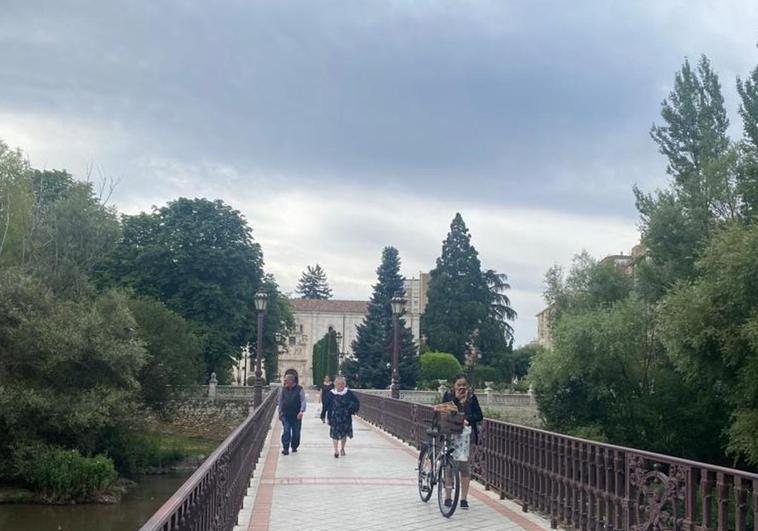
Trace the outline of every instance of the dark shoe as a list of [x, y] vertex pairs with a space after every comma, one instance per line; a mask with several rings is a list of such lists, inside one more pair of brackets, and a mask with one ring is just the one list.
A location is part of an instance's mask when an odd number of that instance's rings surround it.
[[297, 453], [297, 448], [292, 448], [292, 453]]
[[286, 449], [284, 449], [281, 451], [282, 455], [288, 455], [289, 453], [290, 452]]
[[469, 509], [469, 505], [467, 500], [461, 500], [460, 503], [460, 508], [463, 509]]
[[452, 500], [450, 499], [445, 499], [444, 502], [445, 507], [451, 507], [452, 505]]
[[334, 455], [335, 458], [339, 458], [339, 453], [335, 452]]

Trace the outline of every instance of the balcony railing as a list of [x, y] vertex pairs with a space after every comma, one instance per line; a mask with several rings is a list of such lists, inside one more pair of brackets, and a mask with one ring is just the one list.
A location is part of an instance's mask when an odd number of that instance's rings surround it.
[[204, 531], [208, 530], [231, 531], [234, 526], [252, 475], [261, 452], [275, 409], [278, 389], [268, 394], [261, 405], [237, 428], [220, 445], [164, 505], [142, 526], [141, 531]]
[[[473, 475], [488, 488], [519, 502], [524, 511], [533, 510], [549, 516], [552, 525], [584, 530], [688, 530], [693, 531], [720, 530], [758, 531], [758, 475], [751, 473], [624, 447], [600, 443], [485, 418], [480, 427], [480, 445], [472, 446], [470, 461]], [[361, 417], [417, 447], [426, 439], [425, 429], [430, 425], [432, 410], [430, 406], [359, 392], [361, 401]]]

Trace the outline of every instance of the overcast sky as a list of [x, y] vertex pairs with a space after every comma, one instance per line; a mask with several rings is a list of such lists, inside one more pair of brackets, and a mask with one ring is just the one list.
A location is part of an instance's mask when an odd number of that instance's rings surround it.
[[664, 162], [647, 134], [684, 58], [708, 54], [721, 77], [735, 135], [740, 135], [734, 80], [758, 65], [758, 1], [664, 1], [362, 1], [288, 0], [221, 2], [132, 0], [123, 2], [0, 0], [0, 139], [25, 151], [35, 167], [66, 168], [80, 178], [103, 175], [120, 181], [112, 199], [123, 213], [137, 213], [181, 196], [221, 198], [244, 213], [263, 248], [267, 269], [290, 292], [306, 265], [320, 263], [327, 272], [336, 298], [368, 298], [383, 246], [398, 247], [406, 277], [432, 268], [455, 212], [462, 212], [484, 267], [507, 273], [513, 288], [509, 296], [520, 317], [515, 324], [518, 345], [535, 338], [544, 271], [554, 263], [566, 264], [584, 248], [596, 257], [629, 251], [638, 239], [632, 185], [650, 189], [666, 184]]

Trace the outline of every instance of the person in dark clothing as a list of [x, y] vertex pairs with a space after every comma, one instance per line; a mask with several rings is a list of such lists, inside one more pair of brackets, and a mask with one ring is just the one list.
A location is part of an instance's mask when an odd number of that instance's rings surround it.
[[283, 455], [288, 455], [291, 447], [293, 453], [297, 452], [300, 442], [300, 434], [304, 413], [306, 409], [306, 400], [303, 388], [296, 383], [296, 376], [290, 373], [285, 373], [283, 384], [278, 400], [279, 418], [283, 426], [283, 430], [281, 438]]
[[334, 389], [334, 383], [333, 385], [330, 375], [325, 375], [321, 391], [321, 409], [320, 418], [324, 424], [327, 412], [327, 403], [329, 396], [328, 396], [331, 390]]
[[[470, 444], [478, 444], [478, 425], [483, 419], [483, 414], [476, 396], [468, 384], [465, 374], [457, 374], [453, 380], [453, 390], [445, 393], [443, 397], [443, 402], [453, 402], [465, 417], [463, 434], [452, 436], [452, 442], [455, 449], [453, 455], [458, 462], [461, 475], [461, 498], [460, 505], [461, 509], [469, 509], [467, 498], [471, 476], [470, 466], [468, 461]], [[446, 498], [445, 503], [449, 503]], [[449, 492], [447, 498], [450, 498]]]
[[359, 408], [359, 401], [356, 395], [347, 388], [344, 376], [337, 376], [334, 383], [335, 387], [329, 392], [326, 406], [327, 410], [327, 417], [330, 427], [330, 437], [332, 440], [334, 448], [334, 457], [345, 456], [345, 444], [348, 437], [353, 438], [352, 419], [352, 415], [358, 412]]

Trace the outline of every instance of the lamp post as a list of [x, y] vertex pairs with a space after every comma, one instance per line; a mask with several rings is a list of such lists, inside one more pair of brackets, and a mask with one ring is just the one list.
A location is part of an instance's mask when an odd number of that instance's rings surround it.
[[262, 374], [261, 367], [262, 343], [263, 323], [268, 297], [266, 293], [262, 292], [258, 292], [254, 297], [255, 307], [258, 313], [257, 318], [256, 359], [256, 367], [255, 374], [256, 378], [254, 388], [253, 406], [256, 408], [262, 404], [262, 383], [261, 378]]
[[341, 345], [342, 335], [339, 331], [336, 334], [336, 340], [338, 348], [338, 364], [337, 371], [339, 375], [342, 375], [342, 371], [341, 367], [342, 363], [342, 349]]
[[399, 400], [399, 374], [398, 370], [399, 358], [399, 317], [404, 310], [405, 300], [402, 296], [397, 295], [391, 299], [391, 303], [393, 330], [392, 372], [391, 397]]

